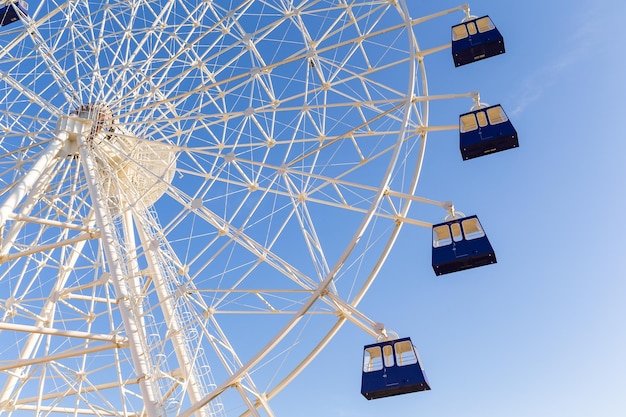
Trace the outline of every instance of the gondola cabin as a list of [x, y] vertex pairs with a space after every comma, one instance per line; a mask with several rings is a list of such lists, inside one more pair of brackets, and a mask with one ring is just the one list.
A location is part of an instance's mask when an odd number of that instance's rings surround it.
[[466, 160], [513, 148], [519, 146], [517, 133], [500, 104], [484, 108], [460, 115], [459, 123], [460, 147], [462, 158]]
[[454, 62], [456, 67], [464, 65], [480, 60], [505, 53], [504, 41], [502, 36], [492, 21], [487, 15], [482, 17], [472, 19], [452, 27], [452, 51]]
[[18, 1], [16, 2], [8, 2], [0, 5], [0, 25], [5, 26], [11, 23], [15, 22], [20, 19], [20, 12], [25, 15], [28, 15], [27, 11], [28, 7], [27, 3], [23, 1]]
[[425, 376], [415, 349], [411, 342], [410, 338], [401, 338], [368, 345], [364, 347], [362, 382], [361, 392], [363, 396], [369, 400], [415, 392], [431, 390]]
[[432, 258], [432, 265], [436, 275], [441, 275], [496, 263], [495, 253], [476, 215], [462, 218], [458, 218], [432, 226], [433, 237]]

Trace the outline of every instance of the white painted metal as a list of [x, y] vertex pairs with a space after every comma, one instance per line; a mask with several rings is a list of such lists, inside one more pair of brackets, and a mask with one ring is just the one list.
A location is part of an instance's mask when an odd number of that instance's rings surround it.
[[31, 190], [36, 180], [41, 176], [43, 172], [48, 166], [53, 158], [55, 158], [62, 147], [67, 135], [62, 133], [50, 142], [43, 154], [29, 170], [29, 171], [18, 183], [14, 185], [10, 194], [3, 202], [0, 206], [0, 227], [4, 227], [6, 222], [14, 212], [17, 206], [22, 200]]
[[[146, 255], [148, 266], [148, 272], [154, 284], [155, 289], [163, 315], [164, 322], [167, 324], [177, 361], [182, 373], [182, 377], [186, 382], [190, 400], [194, 403], [199, 403], [203, 395], [203, 386], [198, 367], [194, 360], [194, 345], [185, 336], [185, 332], [190, 330], [184, 327], [183, 312], [181, 308], [184, 304], [179, 302], [177, 294], [172, 290], [176, 285], [176, 272], [172, 270], [164, 259], [163, 252], [168, 250], [158, 242], [158, 235], [148, 233], [151, 229], [149, 224], [156, 225], [148, 209], [140, 205], [137, 209], [138, 223], [137, 231], [143, 246], [146, 250]], [[206, 408], [198, 409], [198, 415], [204, 417], [209, 416], [210, 412]], [[132, 217], [126, 222], [130, 223]]]
[[[96, 221], [102, 235], [101, 240], [108, 268], [115, 291], [125, 331], [129, 340], [129, 346], [134, 364], [137, 370], [138, 381], [144, 401], [145, 411], [148, 417], [156, 417], [161, 414], [159, 410], [160, 402], [158, 391], [153, 382], [154, 374], [152, 365], [149, 361], [145, 337], [138, 322], [138, 318], [132, 310], [132, 300], [137, 297], [132, 291], [133, 286], [129, 282], [128, 271], [123, 261], [120, 238], [114, 229], [113, 220], [108, 204], [100, 204], [94, 206]], [[101, 179], [98, 175], [94, 159], [92, 138], [81, 136], [79, 140], [79, 153], [84, 169], [85, 177], [91, 196], [97, 201], [107, 201], [102, 191]]]
[[[132, 1], [77, 0], [32, 4], [28, 16], [0, 31], [0, 335], [8, 344], [0, 347], [0, 417], [26, 413], [51, 415], [224, 417], [228, 415], [275, 416], [270, 403], [318, 354], [347, 321], [363, 330], [366, 342], [386, 331], [359, 307], [405, 224], [429, 227], [447, 204], [416, 195], [428, 133], [458, 126], [428, 126], [430, 102], [472, 97], [477, 93], [430, 95], [423, 61], [449, 45], [421, 48], [413, 31], [415, 25], [465, 9], [466, 5], [421, 18], [411, 17], [404, 0], [302, 1], [265, 0], [213, 1]], [[450, 35], [443, 24], [441, 40]]]

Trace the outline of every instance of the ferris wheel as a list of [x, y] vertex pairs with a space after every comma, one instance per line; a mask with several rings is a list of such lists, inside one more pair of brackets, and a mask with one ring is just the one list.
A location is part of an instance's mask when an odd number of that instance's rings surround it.
[[[239, 415], [274, 416], [270, 401], [304, 369], [347, 321], [380, 339], [387, 331], [357, 308], [381, 268], [403, 224], [432, 227], [433, 219], [414, 219], [408, 210], [415, 204], [444, 208], [454, 215], [452, 204], [415, 196], [429, 131], [428, 112], [430, 99], [477, 98], [474, 93], [435, 97], [428, 93], [423, 57], [446, 47], [421, 50], [412, 28], [421, 22], [468, 6], [420, 19], [411, 18], [404, 0], [276, 0], [130, 1], [49, 1], [32, 3], [6, 2], [0, 12], [0, 353], [0, 415], [213, 416]], [[479, 106], [470, 115], [480, 112], [502, 113]], [[467, 114], [460, 124], [472, 127]]]

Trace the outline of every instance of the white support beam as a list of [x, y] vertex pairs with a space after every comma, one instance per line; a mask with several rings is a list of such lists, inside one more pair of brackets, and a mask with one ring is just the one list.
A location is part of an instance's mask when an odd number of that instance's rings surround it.
[[132, 295], [126, 279], [126, 274], [122, 265], [123, 260], [118, 252], [119, 238], [116, 234], [112, 216], [106, 203], [106, 199], [100, 189], [98, 176], [92, 151], [88, 148], [94, 145], [82, 135], [79, 139], [79, 149], [81, 162], [83, 166], [86, 180], [94, 207], [96, 222], [101, 232], [101, 241], [110, 275], [110, 280], [114, 287], [118, 302], [120, 313], [129, 342], [129, 347], [139, 382], [140, 389], [144, 400], [145, 413], [149, 417], [160, 417], [158, 387], [154, 383], [152, 369], [146, 350], [145, 338], [140, 328], [140, 324], [132, 311]]
[[0, 331], [4, 330], [29, 333], [33, 334], [50, 335], [83, 339], [94, 341], [110, 342], [119, 346], [126, 345], [128, 341], [127, 338], [118, 335], [100, 334], [77, 331], [38, 326], [23, 325], [19, 324], [0, 322]]
[[112, 349], [115, 349], [126, 346], [108, 343], [86, 348], [74, 348], [52, 355], [43, 356], [11, 362], [7, 364], [4, 363], [0, 364], [0, 372], [12, 370], [18, 367], [20, 368], [39, 364], [48, 363], [65, 359], [99, 352]]
[[40, 157], [29, 170], [27, 174], [14, 186], [12, 191], [7, 197], [0, 208], [0, 228], [3, 228], [7, 220], [12, 216], [18, 205], [31, 190], [34, 184], [45, 171], [51, 162], [58, 154], [67, 139], [68, 135], [64, 132], [60, 132], [49, 144]]
[[29, 256], [38, 253], [50, 251], [57, 248], [64, 247], [88, 240], [100, 237], [99, 233], [94, 231], [90, 233], [82, 233], [72, 238], [57, 242], [46, 245], [37, 246], [27, 250], [23, 250], [18, 252], [4, 255], [0, 255], [0, 264], [26, 256]]
[[[162, 314], [165, 321], [168, 325], [168, 331], [181, 372], [182, 371], [185, 384], [190, 400], [194, 404], [202, 400], [204, 393], [198, 377], [198, 369], [193, 360], [193, 354], [185, 337], [185, 330], [182, 326], [182, 320], [180, 312], [176, 307], [176, 303], [169, 288], [173, 279], [161, 256], [159, 245], [149, 233], [150, 223], [155, 222], [146, 208], [142, 208], [138, 214], [137, 229], [139, 238], [144, 248], [149, 271], [159, 300]], [[202, 407], [195, 411], [198, 417], [210, 417], [209, 407]]]
[[436, 18], [440, 17], [459, 11], [469, 11], [469, 6], [466, 2], [456, 7], [448, 9], [422, 17], [413, 19], [411, 21], [411, 26], [414, 26]]
[[117, 417], [121, 415], [125, 417], [141, 417], [144, 415], [140, 413], [131, 413], [109, 412], [105, 410], [101, 410], [85, 409], [54, 406], [45, 406], [38, 404], [36, 405], [22, 405], [14, 406], [13, 409], [17, 411], [27, 411], [32, 413], [31, 415], [38, 415], [35, 413], [50, 413], [59, 414], [64, 413], [67, 415], [91, 415], [99, 417], [104, 416], [113, 416]]
[[[104, 392], [105, 390], [116, 389], [121, 385], [117, 382], [113, 382], [111, 383], [85, 386], [81, 386], [79, 390], [73, 389], [70, 391], [66, 391], [65, 395], [66, 397], [73, 394], [78, 395], [95, 392]], [[21, 398], [13, 402], [13, 406], [20, 409], [23, 407], [28, 407], [32, 404], [58, 398], [59, 394], [58, 392], [50, 392], [39, 396], [33, 397]], [[122, 382], [122, 386], [130, 386], [136, 384], [137, 380], [126, 380]], [[124, 417], [127, 417], [134, 414], [124, 414]], [[122, 414], [117, 412], [116, 416], [120, 416]], [[55, 406], [54, 410], [60, 412]], [[73, 415], [74, 409], [73, 408], [72, 413]]]

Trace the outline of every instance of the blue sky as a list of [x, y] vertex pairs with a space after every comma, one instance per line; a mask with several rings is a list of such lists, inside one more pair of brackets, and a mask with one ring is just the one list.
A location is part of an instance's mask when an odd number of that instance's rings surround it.
[[[498, 264], [437, 278], [430, 269], [429, 229], [405, 227], [381, 275], [359, 308], [404, 336], [410, 336], [418, 347], [432, 391], [366, 402], [360, 393], [361, 346], [372, 342], [371, 338], [352, 326], [345, 326], [324, 352], [272, 403], [277, 415], [350, 417], [397, 416], [603, 416], [626, 416], [626, 333], [623, 328], [626, 317], [626, 269], [623, 264], [625, 224], [621, 217], [625, 203], [623, 184], [626, 174], [623, 122], [626, 106], [621, 98], [626, 91], [623, 79], [623, 52], [620, 39], [626, 4], [617, 0], [550, 2], [531, 0], [524, 2], [487, 0], [470, 2], [473, 15], [490, 14], [505, 38], [507, 54], [466, 67], [454, 68], [448, 50], [426, 62], [432, 94], [479, 90], [484, 102], [503, 105], [518, 131], [521, 148], [462, 163], [458, 151], [457, 136], [452, 132], [432, 134], [419, 192], [440, 200], [452, 199], [460, 211], [479, 215], [498, 256]], [[468, 101], [432, 110], [431, 123], [449, 124], [472, 104]], [[422, 6], [417, 0], [408, 2], [413, 17], [459, 5], [447, 0]], [[440, 20], [443, 43], [449, 34], [447, 26], [461, 20], [461, 12]], [[438, 66], [448, 60], [449, 67]]]

